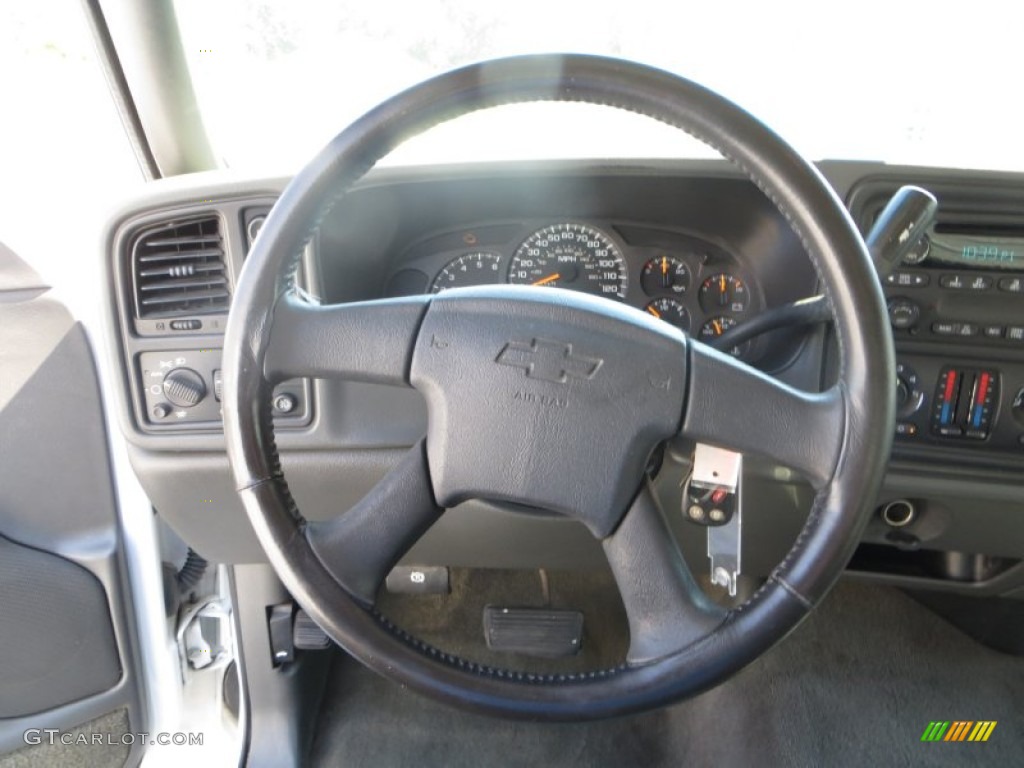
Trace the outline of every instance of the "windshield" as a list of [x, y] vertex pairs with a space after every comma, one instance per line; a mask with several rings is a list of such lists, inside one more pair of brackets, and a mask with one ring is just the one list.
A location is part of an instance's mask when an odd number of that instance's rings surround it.
[[95, 299], [102, 288], [96, 245], [112, 206], [142, 185], [143, 177], [105, 81], [85, 14], [63, 0], [40, 0], [5, 5], [0, 31], [0, 99], [4, 109], [0, 122], [0, 240], [39, 272], [45, 282], [63, 291], [61, 297], [79, 319], [96, 323], [104, 306]]
[[[842, 5], [791, 0], [753, 3], [666, 3], [662, 0], [562, 2], [522, 0], [509, 4], [461, 0], [417, 0], [373, 3], [362, 0], [177, 0], [176, 8], [203, 115], [216, 152], [226, 166], [266, 170], [294, 170], [343, 127], [383, 99], [434, 74], [474, 61], [506, 55], [559, 51], [614, 55], [664, 68], [713, 88], [761, 118], [809, 158], [878, 160], [893, 163], [1024, 170], [1017, 83], [1024, 4], [976, 1], [947, 7], [935, 3], [870, 0]], [[397, 151], [389, 161], [408, 163], [546, 157], [686, 157], [714, 155], [676, 131], [636, 116], [605, 109], [556, 104], [505, 107], [455, 122]]]

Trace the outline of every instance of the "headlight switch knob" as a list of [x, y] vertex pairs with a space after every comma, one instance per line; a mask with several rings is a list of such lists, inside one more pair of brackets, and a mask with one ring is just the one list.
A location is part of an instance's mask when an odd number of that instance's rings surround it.
[[177, 407], [186, 408], [194, 406], [201, 402], [207, 393], [207, 387], [204, 379], [200, 374], [189, 368], [180, 367], [173, 369], [166, 374], [163, 380], [163, 388], [164, 394], [168, 401]]

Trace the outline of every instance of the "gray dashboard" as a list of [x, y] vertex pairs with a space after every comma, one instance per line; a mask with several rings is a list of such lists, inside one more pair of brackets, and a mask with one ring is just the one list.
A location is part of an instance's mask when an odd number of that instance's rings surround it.
[[[449, 264], [468, 254], [492, 253], [494, 281], [506, 281], [521, 247], [535, 231], [563, 222], [577, 222], [607, 236], [622, 254], [623, 301], [641, 309], [667, 292], [643, 288], [642, 271], [651, 260], [672, 257], [690, 272], [687, 289], [670, 294], [685, 307], [694, 333], [716, 316], [699, 290], [705, 280], [727, 274], [743, 281], [750, 298], [737, 319], [817, 293], [818, 277], [789, 226], [755, 187], [724, 162], [539, 163], [375, 170], [328, 215], [305, 256], [302, 279], [307, 290], [329, 303], [429, 291]], [[232, 486], [219, 425], [216, 385], [222, 329], [230, 294], [255, 229], [287, 181], [205, 175], [158, 184], [111, 219], [105, 241], [110, 331], [121, 376], [120, 416], [133, 464], [156, 509], [192, 546], [212, 559], [233, 563], [263, 559]], [[1008, 593], [1024, 589], [1024, 485], [1024, 410], [1014, 402], [1024, 383], [1024, 346], [1008, 330], [1024, 322], [1024, 296], [1009, 291], [972, 295], [939, 289], [942, 270], [919, 265], [903, 271], [927, 276], [928, 286], [886, 285], [888, 298], [914, 299], [918, 323], [895, 331], [899, 361], [913, 374], [911, 410], [905, 399], [890, 471], [879, 505], [905, 497], [915, 505], [915, 520], [897, 530], [874, 519], [850, 568], [864, 577], [952, 590]], [[331, 380], [287, 382], [276, 394], [283, 405], [275, 421], [286, 472], [302, 512], [311, 519], [331, 518], [353, 505], [425, 430], [426, 411], [416, 392]], [[568, 567], [596, 563], [601, 551], [585, 532], [567, 521], [528, 517], [481, 502], [449, 511], [409, 556], [422, 564]], [[919, 183], [939, 195], [941, 221], [1024, 229], [1024, 177], [850, 163], [823, 163], [821, 168], [863, 229], [901, 183]], [[766, 573], [788, 549], [806, 514], [810, 489], [784, 468], [752, 462], [747, 482], [760, 502], [745, 520], [745, 557], [751, 571]], [[828, 328], [775, 330], [744, 351], [746, 361], [806, 390], [820, 389], [832, 376]], [[940, 435], [933, 423], [942, 377], [950, 369], [987, 382], [986, 434]], [[184, 246], [189, 262], [171, 261], [165, 279], [199, 276], [192, 264], [223, 262], [223, 285], [205, 284], [183, 304], [169, 281], [144, 294], [139, 274], [168, 253], [160, 243], [188, 240], [205, 226], [217, 230], [220, 254], [197, 256], [200, 246]], [[667, 509], [679, 509], [678, 486], [688, 467], [687, 446], [669, 445], [658, 485]], [[1001, 337], [962, 337], [934, 332], [944, 322], [1002, 326]], [[685, 551], [700, 558], [702, 542], [682, 520], [672, 520]], [[153, 295], [171, 297], [154, 310], [140, 308]]]

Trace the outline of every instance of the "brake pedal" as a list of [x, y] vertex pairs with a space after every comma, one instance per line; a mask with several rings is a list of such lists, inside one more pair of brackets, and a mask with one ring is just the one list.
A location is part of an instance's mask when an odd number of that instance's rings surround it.
[[584, 616], [580, 611], [489, 606], [484, 609], [484, 630], [488, 648], [495, 651], [508, 652], [547, 658], [556, 658], [576, 655], [581, 647]]

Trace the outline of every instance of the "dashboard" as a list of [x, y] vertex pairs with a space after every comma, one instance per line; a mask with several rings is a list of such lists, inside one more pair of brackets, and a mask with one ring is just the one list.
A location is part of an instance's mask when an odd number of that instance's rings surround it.
[[[761, 313], [820, 293], [820, 283], [811, 260], [785, 220], [751, 182], [720, 161], [585, 162], [581, 161], [384, 169], [374, 171], [327, 214], [304, 255], [299, 279], [307, 292], [328, 303], [439, 292], [460, 286], [505, 283], [558, 287], [595, 294], [658, 318], [705, 342]], [[940, 203], [938, 223], [883, 285], [897, 350], [899, 415], [889, 474], [850, 570], [862, 577], [915, 587], [990, 594], [1024, 590], [1024, 337], [1024, 176], [832, 162], [819, 166], [864, 232], [899, 186], [913, 182], [935, 193]], [[109, 324], [120, 382], [120, 420], [133, 466], [156, 510], [186, 541], [211, 560], [244, 563], [264, 558], [233, 488], [219, 419], [220, 351], [230, 298], [250, 245], [287, 180], [206, 176], [157, 184], [114, 216], [106, 230]], [[336, 380], [285, 381], [273, 393], [276, 438], [292, 491], [307, 519], [327, 519], [352, 506], [426, 430], [426, 407], [415, 391]], [[578, 567], [604, 562], [599, 545], [569, 521], [521, 515], [492, 504], [471, 502], [449, 511], [409, 554], [414, 563], [504, 567]], [[813, 493], [803, 479], [767, 460], [745, 463], [745, 491], [758, 508], [744, 519], [744, 570], [765, 575], [787, 551], [807, 515]], [[836, 376], [835, 342], [828, 324], [774, 329], [729, 352], [751, 365], [807, 392], [827, 388]], [[683, 551], [697, 563], [707, 552], [677, 510], [693, 446], [669, 443], [656, 485]]]

